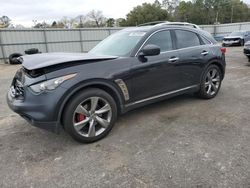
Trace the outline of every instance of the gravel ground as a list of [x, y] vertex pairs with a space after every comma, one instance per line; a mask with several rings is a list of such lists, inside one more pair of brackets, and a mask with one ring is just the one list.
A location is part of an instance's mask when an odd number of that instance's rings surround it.
[[9, 110], [5, 101], [5, 96], [13, 76], [19, 66], [0, 65], [0, 178], [1, 176], [0, 187], [104, 187], [132, 187], [200, 187], [250, 187], [250, 65], [242, 53], [242, 47], [232, 47], [227, 49], [227, 71], [220, 92], [214, 100], [201, 100], [189, 95], [181, 96], [129, 112], [119, 118], [113, 130], [109, 136], [99, 142], [86, 145], [75, 142], [65, 133], [57, 135], [32, 127], [23, 119]]

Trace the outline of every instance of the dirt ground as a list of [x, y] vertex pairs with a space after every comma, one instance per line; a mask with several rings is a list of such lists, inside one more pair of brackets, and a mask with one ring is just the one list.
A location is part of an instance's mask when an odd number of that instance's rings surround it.
[[30, 126], [26, 121], [8, 109], [5, 99], [12, 77], [19, 66], [0, 65], [0, 187], [104, 187], [118, 187], [123, 188], [132, 187], [200, 187], [250, 187], [250, 64], [242, 52], [242, 47], [229, 47], [227, 51], [227, 65], [226, 76], [223, 82], [220, 93], [212, 100], [202, 100], [190, 95], [181, 96], [132, 111], [120, 117], [110, 135], [96, 143], [86, 145], [77, 143], [65, 133], [58, 135]]

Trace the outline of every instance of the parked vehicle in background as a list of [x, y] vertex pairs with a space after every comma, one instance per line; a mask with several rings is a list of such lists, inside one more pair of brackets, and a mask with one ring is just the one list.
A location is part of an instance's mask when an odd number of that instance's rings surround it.
[[244, 47], [243, 52], [247, 57], [249, 62], [250, 62], [250, 41], [249, 41], [245, 43]]
[[250, 40], [250, 31], [237, 31], [233, 32], [227, 36], [223, 38], [222, 45], [225, 46], [230, 46], [237, 45], [244, 46], [245, 43]]
[[111, 130], [118, 115], [141, 106], [186, 93], [195, 93], [200, 97], [206, 99], [214, 98], [219, 91], [225, 72], [225, 48], [221, 47], [213, 38], [206, 35], [201, 30], [182, 26], [165, 25], [145, 26], [125, 29], [115, 33], [101, 42], [87, 54], [55, 53], [50, 53], [22, 56], [23, 61], [21, 69], [17, 71], [7, 96], [8, 106], [34, 125], [58, 133], [62, 127], [76, 140], [82, 142], [94, 142], [106, 136]]

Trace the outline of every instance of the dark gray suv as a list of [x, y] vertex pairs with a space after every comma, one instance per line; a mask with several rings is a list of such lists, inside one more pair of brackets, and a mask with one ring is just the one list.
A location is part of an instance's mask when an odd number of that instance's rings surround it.
[[225, 72], [225, 49], [218, 45], [214, 39], [200, 30], [181, 26], [157, 25], [125, 29], [114, 34], [105, 39], [87, 54], [57, 53], [40, 54], [21, 57], [22, 68], [16, 73], [7, 96], [7, 100], [10, 108], [34, 125], [58, 133], [63, 128], [76, 140], [82, 142], [91, 142], [101, 139], [109, 133], [113, 126], [118, 115], [135, 108], [185, 93], [195, 93], [202, 98], [210, 99], [216, 96], [220, 88]]

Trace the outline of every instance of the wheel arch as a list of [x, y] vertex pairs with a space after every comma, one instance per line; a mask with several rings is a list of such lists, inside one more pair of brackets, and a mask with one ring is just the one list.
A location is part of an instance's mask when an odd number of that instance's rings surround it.
[[220, 62], [216, 61], [214, 61], [210, 63], [209, 66], [211, 65], [215, 65], [219, 67], [220, 70], [222, 75], [222, 79], [224, 79], [225, 71], [224, 67], [223, 66]]
[[109, 94], [113, 97], [117, 105], [118, 114], [122, 113], [123, 111], [124, 98], [123, 97], [120, 90], [119, 89], [115, 84], [110, 81], [104, 80], [89, 80], [89, 81], [82, 83], [80, 83], [73, 87], [68, 89], [71, 92], [67, 92], [62, 98], [59, 103], [60, 104], [58, 108], [58, 122], [59, 120], [62, 126], [62, 117], [65, 107], [73, 96], [77, 94], [79, 92], [84, 90], [88, 88], [95, 88], [103, 90]]
[[222, 74], [222, 79], [224, 79], [225, 71], [224, 65], [220, 61], [216, 59], [213, 59], [208, 62], [210, 63], [208, 63], [203, 71], [201, 79], [202, 79], [203, 76], [205, 72], [209, 66], [214, 65], [218, 66]]

